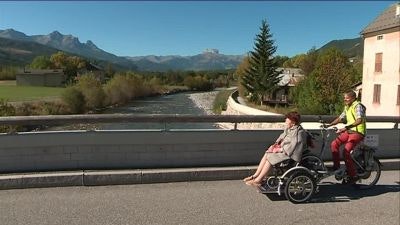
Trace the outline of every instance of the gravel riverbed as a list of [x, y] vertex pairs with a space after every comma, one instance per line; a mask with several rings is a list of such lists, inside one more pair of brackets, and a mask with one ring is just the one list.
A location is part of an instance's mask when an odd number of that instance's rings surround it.
[[212, 112], [213, 104], [214, 100], [219, 91], [217, 89], [216, 91], [206, 92], [197, 93], [193, 93], [189, 94], [189, 97], [197, 107], [203, 110], [205, 114], [210, 115], [214, 115], [213, 110]]

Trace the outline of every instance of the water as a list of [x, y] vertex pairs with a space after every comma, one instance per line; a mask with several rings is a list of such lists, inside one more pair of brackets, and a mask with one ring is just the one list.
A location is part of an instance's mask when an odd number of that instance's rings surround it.
[[[180, 114], [201, 115], [205, 115], [206, 113], [195, 105], [189, 97], [189, 93], [178, 93], [176, 94], [144, 98], [142, 99], [136, 100], [124, 106], [107, 110], [102, 113], [107, 114], [120, 113], [127, 114]], [[205, 129], [216, 129], [217, 127], [212, 123], [174, 123], [170, 124], [148, 123], [113, 123], [109, 124], [98, 124], [96, 129], [107, 130], [134, 129]]]

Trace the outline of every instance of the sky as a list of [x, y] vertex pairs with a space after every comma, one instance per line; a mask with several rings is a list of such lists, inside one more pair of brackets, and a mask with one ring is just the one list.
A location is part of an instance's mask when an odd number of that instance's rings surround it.
[[80, 43], [90, 40], [100, 48], [117, 56], [178, 55], [186, 56], [199, 54], [206, 49], [218, 49], [221, 54], [232, 55], [241, 55], [253, 50], [255, 37], [259, 33], [262, 20], [267, 20], [277, 48], [276, 55], [287, 56], [291, 57], [298, 54], [305, 53], [313, 47], [320, 48], [331, 40], [348, 39], [360, 37], [360, 32], [381, 13], [392, 4], [399, 1], [22, 1], [0, 1], [0, 30], [13, 29], [29, 35], [43, 35], [48, 34], [56, 30], [65, 35], [72, 35], [79, 38]]

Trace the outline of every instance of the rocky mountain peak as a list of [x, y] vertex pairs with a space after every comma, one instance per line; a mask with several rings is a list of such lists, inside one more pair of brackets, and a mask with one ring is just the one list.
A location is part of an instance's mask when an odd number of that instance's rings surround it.
[[8, 29], [4, 30], [0, 30], [0, 36], [6, 38], [12, 39], [25, 40], [27, 37], [24, 33], [17, 31], [13, 29]]
[[61, 39], [63, 36], [60, 32], [56, 31], [54, 31], [48, 35], [51, 39]]
[[86, 43], [87, 46], [91, 48], [97, 48], [95, 49], [99, 48], [90, 40], [89, 39]]
[[217, 49], [212, 48], [208, 48], [204, 50], [203, 53], [204, 54], [219, 54], [219, 50]]

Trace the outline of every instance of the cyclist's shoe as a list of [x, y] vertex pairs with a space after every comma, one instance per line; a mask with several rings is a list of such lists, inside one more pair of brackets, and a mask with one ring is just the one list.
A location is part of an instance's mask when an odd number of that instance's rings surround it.
[[359, 181], [360, 178], [357, 176], [353, 176], [355, 177], [350, 177], [343, 179], [342, 184], [356, 185], [357, 181]]

